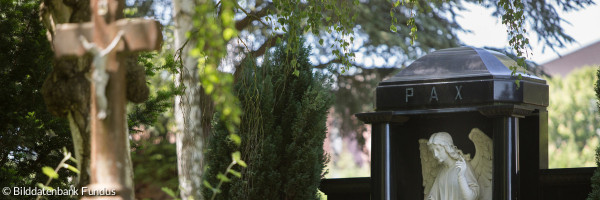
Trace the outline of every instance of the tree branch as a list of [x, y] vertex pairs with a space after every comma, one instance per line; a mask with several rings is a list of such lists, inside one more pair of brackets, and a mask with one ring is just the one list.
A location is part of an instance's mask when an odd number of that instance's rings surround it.
[[236, 7], [243, 11], [247, 16], [243, 19], [236, 22], [235, 24], [235, 28], [239, 31], [243, 30], [248, 27], [251, 23], [252, 22], [256, 20], [260, 21], [263, 25], [268, 26], [268, 25], [264, 23], [261, 19], [262, 17], [266, 16], [269, 12], [270, 9], [274, 8], [273, 4], [269, 3], [267, 6], [259, 11], [254, 11], [249, 13], [242, 8], [238, 5], [236, 5]]
[[269, 38], [256, 50], [250, 53], [253, 57], [257, 57], [263, 55], [266, 51], [269, 48], [275, 45], [275, 43], [277, 40], [278, 39], [283, 38], [283, 35], [281, 34], [277, 34], [279, 35], [274, 35], [274, 36]]
[[319, 65], [314, 66], [314, 68], [319, 69], [323, 69], [327, 67], [332, 64], [340, 64], [343, 62], [338, 58], [331, 60], [327, 62], [319, 64]]

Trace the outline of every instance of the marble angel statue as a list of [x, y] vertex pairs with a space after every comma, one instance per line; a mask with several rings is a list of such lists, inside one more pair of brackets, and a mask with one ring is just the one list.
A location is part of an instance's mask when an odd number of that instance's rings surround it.
[[492, 140], [478, 128], [473, 128], [469, 135], [470, 140], [475, 144], [475, 156], [472, 160], [470, 155], [465, 154], [453, 144], [453, 140], [449, 133], [443, 132], [434, 133], [429, 139], [420, 139], [420, 152], [425, 200], [492, 200], [492, 144]]

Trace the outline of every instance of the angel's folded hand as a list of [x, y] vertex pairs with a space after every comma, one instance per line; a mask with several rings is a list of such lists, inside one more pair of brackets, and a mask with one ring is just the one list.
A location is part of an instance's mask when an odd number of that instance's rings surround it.
[[459, 174], [462, 174], [460, 175], [464, 174], [466, 167], [466, 162], [463, 160], [458, 160], [458, 162], [457, 160], [455, 164], [456, 168], [460, 169], [459, 170]]

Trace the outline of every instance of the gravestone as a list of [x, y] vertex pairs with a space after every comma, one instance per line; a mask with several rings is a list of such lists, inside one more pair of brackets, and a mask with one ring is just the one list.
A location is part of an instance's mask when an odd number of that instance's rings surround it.
[[[371, 179], [370, 177], [371, 199], [423, 199], [431, 191], [452, 186], [436, 178], [442, 174], [441, 170], [431, 171], [427, 162], [441, 158], [437, 154], [445, 152], [451, 154], [449, 149], [434, 150], [434, 145], [450, 143], [447, 148], [456, 147], [453, 151], [462, 150], [461, 157], [454, 157], [454, 163], [462, 163], [464, 170], [471, 169], [467, 183], [478, 183], [480, 189], [476, 189], [481, 197], [489, 194], [489, 199], [535, 199], [539, 196], [540, 188], [539, 182], [540, 170], [547, 168], [547, 125], [548, 87], [543, 79], [523, 73], [518, 85], [516, 76], [511, 76], [510, 66], [517, 66], [515, 61], [500, 53], [472, 47], [461, 47], [435, 51], [415, 61], [392, 78], [382, 81], [376, 89], [375, 112], [355, 114], [359, 119], [372, 125]], [[487, 168], [489, 177], [484, 173]]]

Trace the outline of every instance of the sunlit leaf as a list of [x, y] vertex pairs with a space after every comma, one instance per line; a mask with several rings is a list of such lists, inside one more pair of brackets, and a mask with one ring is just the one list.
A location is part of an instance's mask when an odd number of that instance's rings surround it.
[[41, 183], [37, 183], [36, 186], [42, 189], [50, 191], [54, 190], [55, 189], [49, 186], [46, 186]]
[[238, 159], [237, 164], [243, 167], [247, 167], [247, 163], [246, 165], [245, 161], [241, 160], [239, 160]]
[[224, 182], [231, 182], [231, 179], [230, 179], [225, 175], [219, 172], [217, 175], [217, 179], [218, 179]]
[[233, 161], [238, 162], [240, 159], [241, 161], [241, 153], [238, 151], [235, 152], [231, 154], [232, 158]]
[[241, 138], [238, 134], [232, 133], [229, 136], [230, 140], [234, 142], [234, 144], [238, 145], [237, 146], [241, 145]]
[[204, 186], [212, 190], [213, 188], [211, 184], [206, 180], [204, 180], [203, 183]]
[[50, 167], [46, 166], [42, 168], [42, 172], [49, 177], [54, 179], [58, 179], [59, 177], [59, 175]]
[[163, 187], [160, 189], [172, 198], [176, 198], [178, 197], [175, 193], [174, 191], [169, 188], [165, 187]]
[[229, 40], [230, 39], [234, 36], [235, 36], [235, 32], [236, 33], [234, 29], [230, 28], [228, 28], [224, 30], [223, 33], [223, 37], [225, 40]]
[[64, 164], [63, 168], [64, 167], [78, 174], [80, 174], [80, 171], [76, 168], [68, 164]]
[[237, 170], [230, 169], [228, 172], [239, 178], [241, 178], [241, 173], [236, 171]]

